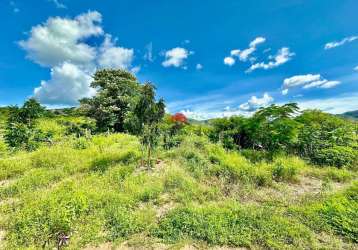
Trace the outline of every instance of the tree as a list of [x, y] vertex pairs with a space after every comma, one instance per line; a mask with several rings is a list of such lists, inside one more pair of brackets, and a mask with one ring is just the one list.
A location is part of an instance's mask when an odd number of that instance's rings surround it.
[[39, 104], [35, 99], [28, 99], [21, 108], [14, 106], [9, 108], [9, 115], [6, 126], [4, 138], [5, 138], [5, 141], [10, 148], [24, 148], [27, 150], [33, 150], [37, 148], [39, 143], [50, 139], [51, 135], [47, 134], [40, 130], [35, 128], [36, 120], [45, 114], [46, 109]]
[[[358, 144], [358, 139], [356, 131], [356, 123], [350, 121], [336, 116], [324, 113], [318, 110], [307, 110], [295, 119], [303, 126], [299, 131], [298, 136], [298, 140], [296, 148], [298, 152], [301, 156], [308, 157], [313, 163], [321, 165], [332, 165], [340, 167], [344, 165], [343, 162], [347, 165], [354, 165], [347, 163], [358, 159], [358, 154], [356, 149]], [[350, 152], [355, 152], [355, 157], [351, 157]]]
[[146, 163], [148, 168], [152, 166], [151, 157], [152, 151], [157, 145], [160, 134], [159, 123], [163, 119], [165, 112], [165, 105], [163, 99], [161, 99], [156, 103], [155, 96], [155, 87], [150, 83], [145, 83], [142, 87], [140, 93], [140, 97], [138, 102], [131, 116], [131, 122], [133, 130], [136, 134], [140, 135], [141, 139], [141, 143], [147, 153], [147, 158]]
[[296, 115], [299, 109], [296, 103], [289, 103], [282, 106], [272, 105], [266, 108], [262, 108], [256, 112], [247, 124], [245, 129], [252, 141], [253, 148], [259, 148], [273, 152], [282, 150], [286, 151], [292, 147], [297, 140], [298, 129], [300, 124], [293, 120], [295, 113]]
[[209, 135], [210, 139], [215, 142], [220, 141], [226, 149], [244, 149], [248, 148], [255, 149], [259, 149], [273, 152], [277, 151], [290, 149], [297, 139], [297, 132], [299, 124], [294, 120], [294, 116], [298, 111], [297, 105], [293, 103], [290, 103], [282, 106], [272, 105], [269, 107], [260, 109], [250, 118], [246, 118], [239, 116], [235, 116], [228, 118], [215, 119], [211, 121], [212, 129]]
[[218, 118], [211, 121], [212, 128], [209, 134], [210, 139], [215, 142], [220, 142], [227, 149], [236, 149], [248, 146], [247, 143], [248, 137], [247, 139], [246, 133], [244, 129], [247, 122], [247, 119], [241, 116], [233, 116], [228, 118]]
[[188, 124], [188, 120], [187, 118], [184, 114], [180, 113], [177, 113], [173, 115], [167, 115], [163, 120], [163, 121], [160, 126], [161, 131], [163, 139], [163, 146], [165, 149], [169, 149], [173, 147], [175, 147], [179, 145], [183, 139], [183, 128]]
[[40, 103], [33, 98], [31, 98], [25, 102], [22, 107], [22, 108], [17, 107], [17, 106], [10, 107], [9, 114], [8, 122], [11, 123], [20, 123], [25, 124], [31, 127], [34, 125], [35, 120], [45, 114], [46, 109], [40, 105]]
[[114, 69], [104, 69], [96, 72], [94, 76], [94, 80], [90, 85], [97, 90], [97, 94], [93, 97], [80, 100], [82, 110], [84, 110], [87, 115], [96, 121], [97, 130], [104, 132], [109, 130], [117, 132], [124, 132], [126, 128], [126, 118], [129, 112], [133, 111], [134, 108], [139, 99], [141, 87], [135, 76], [129, 72], [121, 69], [116, 70]]

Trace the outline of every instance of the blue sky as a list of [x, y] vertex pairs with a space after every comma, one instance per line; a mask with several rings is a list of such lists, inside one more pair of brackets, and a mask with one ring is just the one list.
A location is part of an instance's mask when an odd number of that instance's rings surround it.
[[319, 108], [328, 112], [335, 113], [358, 109], [358, 2], [354, 0], [235, 0], [215, 1], [183, 0], [131, 1], [109, 0], [103, 1], [57, 0], [0, 0], [0, 10], [2, 35], [0, 41], [0, 105], [21, 104], [27, 97], [34, 96], [44, 104], [54, 107], [75, 105], [78, 98], [94, 95], [95, 91], [88, 86], [96, 69], [108, 67], [121, 67], [133, 71], [141, 81], [153, 81], [158, 89], [158, 96], [165, 99], [170, 112], [183, 112], [191, 117], [201, 119], [238, 114], [248, 114], [258, 108], [274, 103], [298, 102], [302, 108]]

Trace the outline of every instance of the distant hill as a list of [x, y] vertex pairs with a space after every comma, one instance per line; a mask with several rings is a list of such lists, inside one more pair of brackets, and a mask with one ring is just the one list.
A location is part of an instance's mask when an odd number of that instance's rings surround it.
[[346, 118], [354, 119], [358, 119], [358, 110], [354, 110], [356, 111], [352, 111], [346, 112], [340, 115], [341, 116], [345, 117]]

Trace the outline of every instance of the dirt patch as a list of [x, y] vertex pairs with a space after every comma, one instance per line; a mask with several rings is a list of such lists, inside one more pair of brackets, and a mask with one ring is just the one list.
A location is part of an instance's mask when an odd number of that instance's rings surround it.
[[330, 191], [337, 191], [346, 187], [349, 183], [346, 184], [342, 183], [329, 183], [326, 187], [322, 180], [314, 177], [302, 176], [297, 183], [288, 183], [282, 182], [274, 183], [273, 186], [268, 187], [254, 188], [249, 188], [241, 187], [238, 185], [233, 187], [230, 191], [236, 193], [239, 197], [240, 202], [247, 204], [257, 204], [269, 202], [269, 203], [274, 202], [278, 205], [286, 206], [290, 204], [298, 203], [302, 201], [302, 199], [309, 197], [314, 197], [319, 195], [323, 192]]
[[8, 180], [4, 180], [0, 181], [0, 188], [5, 188], [9, 186], [16, 181], [15, 179], [12, 179]]
[[0, 229], [0, 248], [2, 249], [4, 247], [4, 243], [5, 237], [6, 232]]
[[293, 190], [291, 191], [293, 196], [298, 198], [306, 194], [310, 194], [314, 195], [319, 194], [322, 190], [322, 182], [321, 180], [316, 178], [303, 176], [303, 177], [300, 178], [300, 182], [296, 184], [291, 184], [290, 187]]
[[17, 198], [7, 198], [9, 199], [5, 199], [0, 201], [0, 206], [7, 205], [13, 205], [19, 201], [19, 199]]
[[156, 210], [156, 216], [158, 219], [164, 217], [169, 211], [175, 207], [175, 203], [171, 201], [169, 202], [157, 207]]

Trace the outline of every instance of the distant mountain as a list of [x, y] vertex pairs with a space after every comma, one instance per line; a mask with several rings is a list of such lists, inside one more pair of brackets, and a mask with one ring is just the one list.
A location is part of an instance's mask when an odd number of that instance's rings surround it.
[[358, 119], [358, 110], [354, 110], [356, 111], [352, 111], [346, 112], [340, 115], [346, 118], [354, 119]]

